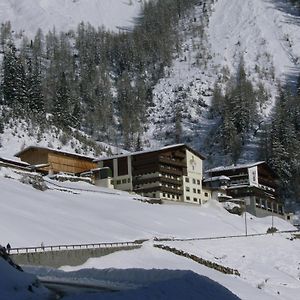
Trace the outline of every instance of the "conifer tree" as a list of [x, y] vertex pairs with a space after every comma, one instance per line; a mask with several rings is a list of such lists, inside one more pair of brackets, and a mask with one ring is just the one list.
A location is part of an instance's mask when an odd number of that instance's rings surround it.
[[4, 54], [3, 63], [3, 70], [2, 89], [4, 100], [4, 104], [5, 104], [11, 107], [15, 102], [16, 101], [16, 97], [15, 82], [17, 75], [17, 64], [16, 49], [14, 45], [10, 46], [12, 47], [7, 48]]
[[26, 76], [27, 86], [27, 95], [29, 104], [29, 108], [31, 112], [33, 112], [36, 117], [41, 121], [44, 119], [45, 113], [44, 101], [42, 92], [42, 88], [39, 69], [38, 63], [39, 62], [35, 61], [35, 66], [32, 66], [32, 63], [30, 59], [29, 59], [27, 63], [27, 72]]
[[53, 102], [52, 112], [53, 114], [53, 119], [56, 125], [58, 126], [67, 127], [72, 125], [71, 122], [72, 122], [70, 112], [69, 110], [70, 106], [70, 92], [66, 78], [66, 76], [64, 72], [62, 72], [59, 79], [58, 83], [56, 95]]

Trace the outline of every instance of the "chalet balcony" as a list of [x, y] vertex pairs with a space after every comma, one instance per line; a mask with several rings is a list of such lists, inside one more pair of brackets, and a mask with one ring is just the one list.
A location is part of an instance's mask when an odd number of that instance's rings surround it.
[[141, 192], [145, 193], [149, 193], [159, 191], [167, 193], [181, 195], [183, 194], [182, 189], [183, 188], [175, 188], [163, 186], [158, 186], [156, 187], [142, 187], [134, 188], [134, 191], [138, 193], [142, 193]]
[[183, 162], [178, 160], [167, 157], [161, 156], [159, 158], [159, 162], [162, 163], [178, 167], [186, 167], [186, 163]]
[[159, 173], [159, 168], [157, 164], [151, 164], [153, 165], [145, 166], [133, 167], [133, 171], [132, 172], [133, 176], [151, 176], [151, 174], [158, 173]]
[[237, 179], [230, 181], [229, 184], [231, 186], [245, 185], [249, 185], [249, 181], [248, 179], [244, 180], [246, 179], [242, 179], [238, 180]]
[[259, 188], [260, 188], [271, 193], [275, 193], [276, 191], [274, 188], [260, 184], [259, 183]]
[[178, 169], [170, 167], [169, 166], [159, 165], [158, 170], [159, 168], [159, 172], [164, 173], [170, 174], [173, 175], [182, 176], [184, 175], [183, 170]]
[[173, 156], [176, 157], [183, 159], [186, 158], [186, 154], [185, 153], [180, 151], [177, 151], [173, 153]]
[[267, 188], [273, 189], [275, 192], [275, 190], [277, 186], [277, 185], [274, 181], [263, 177], [259, 177], [258, 180], [258, 181], [261, 186], [265, 186]]
[[138, 176], [133, 179], [133, 186], [146, 184], [150, 183], [157, 182], [165, 183], [178, 186], [182, 186], [182, 181], [174, 178], [171, 178], [163, 176], [157, 176], [145, 178], [141, 177], [140, 179]]

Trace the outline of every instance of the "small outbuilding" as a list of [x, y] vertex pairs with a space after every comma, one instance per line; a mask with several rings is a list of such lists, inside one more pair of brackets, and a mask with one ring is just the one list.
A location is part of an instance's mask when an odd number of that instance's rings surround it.
[[27, 163], [34, 167], [36, 170], [46, 174], [54, 174], [62, 172], [72, 174], [79, 174], [88, 171], [97, 167], [97, 163], [93, 162], [95, 158], [86, 156], [53, 149], [45, 147], [34, 146], [30, 146], [19, 152], [15, 156], [20, 158], [22, 161]]

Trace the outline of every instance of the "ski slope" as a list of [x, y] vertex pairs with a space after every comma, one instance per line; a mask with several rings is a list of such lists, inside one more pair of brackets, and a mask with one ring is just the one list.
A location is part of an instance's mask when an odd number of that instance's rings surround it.
[[67, 31], [71, 29], [76, 29], [77, 25], [81, 22], [89, 23], [97, 28], [103, 26], [110, 30], [117, 30], [117, 27], [131, 27], [133, 24], [133, 18], [139, 14], [142, 1], [136, 0], [48, 0], [0, 0], [0, 18], [1, 22], [11, 21], [13, 29], [18, 32], [24, 30], [26, 35], [32, 38], [40, 27], [45, 33], [51, 30], [55, 27], [56, 31]]

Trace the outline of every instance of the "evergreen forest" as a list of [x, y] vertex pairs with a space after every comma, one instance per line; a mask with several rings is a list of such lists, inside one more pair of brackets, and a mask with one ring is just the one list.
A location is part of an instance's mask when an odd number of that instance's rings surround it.
[[[22, 36], [22, 43], [15, 44], [10, 23], [2, 24], [0, 30], [0, 51], [2, 55], [0, 101], [2, 112], [0, 119], [0, 133], [9, 118], [27, 119], [45, 129], [51, 124], [63, 129], [67, 132], [72, 128], [80, 129], [97, 140], [119, 145], [128, 150], [143, 150], [143, 137], [147, 127], [149, 109], [154, 105], [152, 94], [154, 86], [165, 74], [166, 67], [172, 64], [173, 57], [182, 51], [180, 35], [178, 31], [178, 23], [200, 2], [196, 0], [158, 0], [144, 3], [141, 15], [136, 19], [134, 29], [120, 28], [118, 32], [110, 32], [102, 28], [95, 28], [88, 24], [80, 23], [76, 31], [58, 32], [54, 29], [46, 34], [39, 29], [32, 40]], [[300, 76], [296, 88], [278, 85], [278, 96], [270, 120], [264, 120], [260, 115], [260, 109], [267, 97], [263, 86], [254, 87], [247, 77], [243, 60], [241, 56], [239, 67], [226, 84], [225, 92], [217, 81], [213, 91], [211, 110], [211, 118], [218, 120], [212, 143], [218, 143], [217, 152], [229, 158], [231, 164], [238, 162], [245, 144], [249, 136], [256, 136], [260, 139], [257, 159], [266, 160], [280, 177], [282, 195], [287, 199], [300, 199]], [[174, 122], [177, 135], [182, 135], [181, 141], [185, 141], [184, 136], [180, 129], [180, 111], [176, 111]], [[296, 5], [300, 6], [300, 1], [290, 0]], [[174, 141], [180, 140], [177, 136]]]

